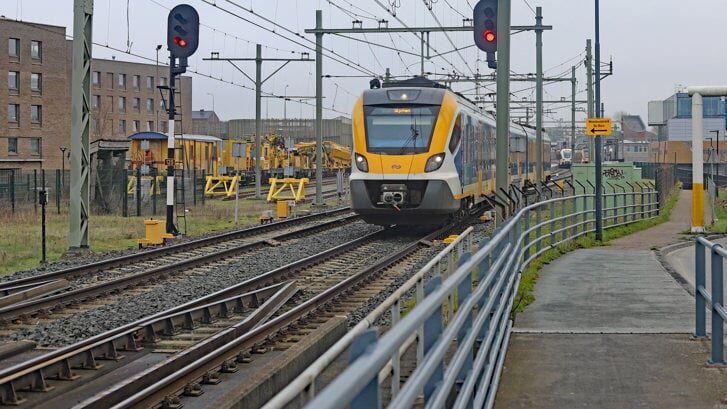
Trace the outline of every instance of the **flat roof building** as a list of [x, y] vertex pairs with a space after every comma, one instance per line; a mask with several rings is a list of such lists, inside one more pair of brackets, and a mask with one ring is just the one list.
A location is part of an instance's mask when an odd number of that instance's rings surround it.
[[[678, 92], [662, 101], [650, 101], [648, 124], [656, 129], [659, 140], [678, 141], [692, 141], [692, 100], [686, 92]], [[717, 130], [724, 137], [725, 123], [725, 109], [723, 97], [714, 97], [704, 96], [703, 101], [703, 122], [704, 136], [708, 137]]]

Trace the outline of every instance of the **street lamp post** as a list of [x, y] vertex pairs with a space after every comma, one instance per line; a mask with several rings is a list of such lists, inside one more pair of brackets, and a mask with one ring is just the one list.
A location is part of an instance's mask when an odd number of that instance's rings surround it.
[[65, 165], [65, 152], [67, 148], [66, 146], [62, 145], [59, 148], [62, 153], [61, 157], [62, 161], [61, 181], [60, 182], [61, 187], [64, 187], [64, 183]]
[[[162, 47], [161, 43], [160, 45], [156, 45], [156, 74], [154, 82], [151, 87], [153, 87], [158, 83], [159, 79], [159, 51]], [[156, 120], [155, 127], [154, 131], [159, 132], [159, 104], [154, 104], [154, 108], [156, 115]]]
[[284, 138], [288, 138], [288, 150], [292, 149], [292, 145], [289, 136], [287, 120], [287, 89], [289, 85], [287, 83], [284, 88], [284, 125], [283, 123], [284, 129]]
[[[719, 173], [720, 161], [719, 140], [719, 130], [710, 130], [710, 132], [712, 132], [716, 134], [716, 151], [717, 165], [717, 169], [715, 178], [714, 183], [715, 181], [715, 185], [719, 190]], [[710, 145], [711, 147], [711, 142]]]
[[714, 156], [713, 138], [709, 137], [705, 137], [705, 139], [709, 140], [710, 144], [709, 146], [710, 148], [709, 150], [708, 161], [711, 165], [710, 176], [713, 180], [714, 181]]
[[[206, 94], [212, 97], [212, 112], [215, 112], [215, 97], [213, 93], [207, 92]], [[215, 124], [213, 134], [214, 136], [219, 137], [218, 133], [217, 124], [216, 122]], [[207, 121], [207, 129], [209, 130], [210, 121]]]
[[215, 109], [215, 97], [213, 93], [207, 92], [206, 94], [211, 96], [212, 98], [212, 110], [214, 113]]

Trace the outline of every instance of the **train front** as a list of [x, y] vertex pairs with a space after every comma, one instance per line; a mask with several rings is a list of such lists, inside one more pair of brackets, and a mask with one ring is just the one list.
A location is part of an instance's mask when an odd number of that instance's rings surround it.
[[441, 224], [460, 209], [460, 202], [453, 194], [461, 192], [457, 170], [447, 145], [457, 104], [453, 95], [440, 88], [408, 88], [403, 87], [366, 90], [355, 105], [353, 115], [353, 130], [354, 148], [352, 170], [350, 181], [352, 209], [368, 223], [383, 225]]

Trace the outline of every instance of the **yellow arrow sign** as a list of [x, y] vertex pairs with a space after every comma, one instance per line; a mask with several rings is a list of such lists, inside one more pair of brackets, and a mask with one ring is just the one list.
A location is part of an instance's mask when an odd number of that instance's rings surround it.
[[611, 118], [586, 118], [586, 135], [609, 135], [612, 133], [611, 128]]

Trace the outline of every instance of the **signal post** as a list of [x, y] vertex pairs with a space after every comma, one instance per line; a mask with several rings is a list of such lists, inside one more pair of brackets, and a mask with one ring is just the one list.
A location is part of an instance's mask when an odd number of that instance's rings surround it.
[[[168, 18], [167, 45], [170, 52], [169, 97], [168, 112], [169, 116], [168, 137], [168, 152], [165, 164], [167, 168], [167, 201], [166, 224], [166, 233], [176, 235], [180, 234], [174, 223], [175, 173], [175, 105], [174, 96], [176, 75], [186, 72], [187, 60], [198, 48], [199, 32], [199, 15], [193, 7], [186, 4], [182, 4], [173, 8], [170, 12]], [[179, 65], [176, 64], [179, 58]]]
[[[542, 25], [541, 7], [536, 7], [536, 26], [510, 26], [510, 0], [480, 0], [473, 9], [473, 31], [475, 44], [485, 53], [489, 68], [497, 69], [496, 82], [497, 91], [496, 120], [496, 161], [495, 180], [496, 190], [507, 192], [508, 188], [508, 172], [509, 134], [510, 118], [509, 114], [510, 40], [510, 29], [522, 31], [536, 30], [536, 63], [537, 67], [536, 102], [536, 164], [537, 171], [536, 184], [539, 188], [542, 177], [542, 92], [542, 30], [551, 30], [552, 26]], [[503, 210], [498, 208], [498, 214], [504, 218]], [[500, 39], [499, 32], [504, 33]], [[497, 52], [500, 58], [495, 58]]]

